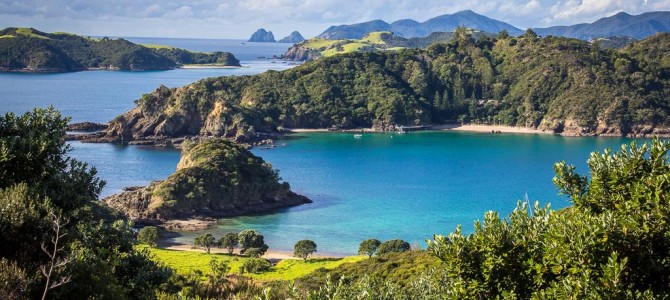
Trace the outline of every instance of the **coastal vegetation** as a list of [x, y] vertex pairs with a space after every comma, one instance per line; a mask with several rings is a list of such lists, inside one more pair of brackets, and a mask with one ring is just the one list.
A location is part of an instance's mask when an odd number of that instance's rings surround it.
[[215, 64], [229, 66], [240, 66], [238, 61], [230, 52], [198, 53], [170, 47], [147, 47], [132, 43], [124, 39], [96, 38], [85, 37], [67, 33], [46, 33], [30, 28], [9, 28], [0, 30], [0, 51], [0, 71], [55, 72], [67, 72], [91, 69], [129, 70], [163, 70], [172, 69], [185, 64]]
[[301, 258], [305, 261], [307, 260], [307, 257], [317, 251], [317, 246], [315, 242], [311, 240], [299, 240], [294, 246], [294, 256]]
[[253, 76], [208, 78], [181, 88], [161, 87], [137, 100], [137, 107], [113, 120], [102, 139], [108, 141], [154, 140], [163, 138], [190, 136], [221, 136], [242, 142], [260, 138], [259, 133], [277, 132], [279, 128], [375, 128], [388, 131], [395, 125], [412, 125], [454, 123], [496, 124], [540, 129], [567, 135], [594, 135], [639, 136], [669, 133], [670, 65], [670, 33], [659, 34], [618, 50], [604, 50], [596, 45], [574, 39], [552, 37], [540, 38], [531, 29], [519, 38], [503, 34], [496, 38], [474, 38], [461, 29], [450, 42], [434, 44], [424, 50], [409, 50], [344, 54], [320, 59], [283, 72], [271, 71]]
[[144, 299], [153, 297], [155, 290], [171, 277], [172, 271], [151, 260], [147, 252], [133, 248], [135, 238], [128, 222], [98, 201], [98, 196], [104, 182], [97, 178], [95, 169], [69, 157], [68, 153], [71, 149], [63, 140], [68, 119], [63, 117], [57, 111], [51, 109], [36, 109], [21, 116], [10, 113], [0, 116], [0, 242], [3, 246], [0, 251], [0, 299], [78, 299], [85, 298], [114, 299]]
[[[574, 167], [562, 162], [556, 162], [554, 182], [559, 191], [571, 199], [573, 206], [557, 211], [522, 201], [506, 219], [492, 211], [476, 222], [472, 233], [464, 234], [459, 226], [453, 233], [428, 240], [428, 250], [412, 250], [405, 241], [391, 240], [381, 244], [372, 258], [362, 256], [338, 259], [283, 260], [274, 266], [257, 257], [164, 250], [139, 246], [127, 223], [96, 198], [103, 183], [95, 175], [95, 170], [66, 156], [70, 148], [63, 142], [67, 120], [52, 109], [37, 109], [22, 116], [9, 113], [0, 119], [0, 241], [5, 245], [0, 253], [0, 292], [3, 299], [47, 297], [56, 299], [87, 298], [135, 299], [224, 298], [303, 299], [354, 299], [371, 294], [373, 299], [496, 298], [527, 299], [531, 298], [648, 299], [668, 297], [670, 240], [668, 192], [670, 188], [670, 143], [656, 139], [644, 144], [623, 145], [619, 151], [595, 152], [588, 158], [589, 176], [576, 172]], [[238, 233], [238, 243], [247, 250], [268, 248], [259, 232], [248, 230]], [[183, 163], [196, 162], [203, 158], [196, 154]]]
[[[291, 192], [288, 182], [281, 182], [277, 172], [261, 158], [254, 155], [242, 146], [220, 138], [212, 138], [197, 142], [183, 144], [182, 155], [176, 172], [163, 181], [154, 182], [146, 187], [133, 189], [105, 198], [105, 202], [110, 206], [120, 211], [133, 220], [146, 223], [161, 222], [177, 218], [212, 217], [234, 216], [249, 213], [269, 211], [276, 208], [307, 203], [309, 199]], [[262, 236], [254, 232], [241, 232], [239, 241], [242, 248], [263, 248]]]

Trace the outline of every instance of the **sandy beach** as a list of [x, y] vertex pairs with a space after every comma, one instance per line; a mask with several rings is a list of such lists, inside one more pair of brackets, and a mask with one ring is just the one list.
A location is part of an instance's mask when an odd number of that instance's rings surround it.
[[[490, 133], [493, 131], [503, 133], [528, 134], [554, 134], [554, 132], [522, 127], [518, 127], [499, 125], [472, 125], [448, 124], [446, 125], [432, 125], [428, 130], [458, 131], [486, 133]], [[287, 128], [290, 132], [297, 133], [324, 132], [331, 132], [327, 129], [323, 128], [319, 129], [299, 128]], [[369, 128], [363, 129], [352, 129], [344, 130], [341, 132], [379, 132]]]
[[204, 65], [183, 65], [178, 68], [187, 69], [229, 69], [244, 68], [244, 66], [228, 66], [210, 65], [206, 65], [202, 64]]
[[529, 128], [521, 127], [516, 127], [500, 125], [469, 125], [452, 124], [448, 125], [435, 125], [431, 127], [431, 130], [462, 131], [473, 132], [490, 133], [493, 131], [503, 133], [530, 134], [554, 134], [554, 131], [546, 131]]

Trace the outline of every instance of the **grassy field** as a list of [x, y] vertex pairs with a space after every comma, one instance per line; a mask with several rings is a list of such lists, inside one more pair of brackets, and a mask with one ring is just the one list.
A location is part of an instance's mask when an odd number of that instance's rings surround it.
[[37, 34], [30, 28], [18, 28], [16, 31], [17, 34], [24, 35], [36, 38], [45, 39], [49, 39], [48, 37]]
[[[367, 46], [374, 47], [379, 50], [396, 50], [405, 49], [402, 47], [394, 47], [386, 49], [386, 43], [382, 38], [382, 34], [390, 34], [390, 32], [373, 32], [360, 39], [342, 40], [331, 40], [316, 38], [310, 39], [304, 42], [303, 46], [310, 49], [321, 51], [321, 55], [327, 57], [339, 54], [350, 53], [360, 51], [360, 49]], [[337, 44], [341, 45], [341, 49], [338, 50]]]
[[155, 44], [140, 44], [140, 45], [148, 48], [157, 49], [174, 49], [174, 47], [165, 45]]
[[[200, 271], [204, 275], [211, 271], [209, 263], [213, 259], [227, 261], [232, 273], [238, 273], [243, 262], [249, 258], [234, 255], [220, 254], [207, 254], [202, 252], [159, 249], [151, 249], [147, 248], [153, 256], [153, 259], [164, 264], [169, 267], [174, 269], [177, 273], [184, 275], [188, 274], [194, 271]], [[247, 274], [252, 277], [262, 281], [287, 280], [293, 280], [306, 275], [316, 270], [331, 270], [345, 263], [355, 262], [365, 260], [365, 256], [350, 256], [350, 257], [331, 259], [309, 259], [306, 261], [289, 259], [280, 261], [277, 265], [272, 267], [269, 271], [258, 274]], [[137, 246], [143, 248], [147, 246]]]

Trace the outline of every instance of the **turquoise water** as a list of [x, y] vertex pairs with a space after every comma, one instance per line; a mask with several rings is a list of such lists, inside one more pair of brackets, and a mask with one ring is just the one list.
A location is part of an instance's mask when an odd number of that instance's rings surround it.
[[[451, 232], [460, 223], [466, 232], [472, 231], [472, 223], [490, 209], [507, 215], [527, 193], [530, 200], [539, 200], [557, 209], [569, 205], [565, 198], [558, 195], [551, 182], [553, 163], [563, 160], [576, 165], [582, 172], [586, 170], [585, 162], [590, 152], [608, 147], [616, 147], [631, 140], [614, 138], [568, 138], [540, 135], [497, 135], [451, 132], [420, 132], [403, 135], [381, 134], [365, 134], [361, 139], [354, 139], [352, 134], [315, 133], [294, 135], [281, 146], [271, 150], [251, 150], [273, 164], [296, 191], [313, 199], [314, 203], [300, 206], [265, 215], [241, 217], [223, 220], [218, 228], [210, 230], [218, 236], [225, 232], [255, 229], [263, 233], [269, 246], [278, 250], [290, 250], [298, 239], [311, 239], [317, 242], [320, 253], [350, 254], [355, 252], [360, 241], [371, 237], [382, 239], [400, 238], [421, 244], [434, 233], [443, 234]], [[21, 113], [34, 107], [52, 104], [75, 121], [105, 122], [134, 107], [134, 100], [162, 84], [171, 87], [181, 86], [205, 77], [254, 74], [270, 69], [285, 69], [291, 66], [263, 61], [246, 61], [241, 69], [184, 69], [154, 72], [128, 72], [94, 71], [59, 74], [14, 74], [0, 73], [0, 111]], [[101, 179], [108, 182], [101, 196], [119, 192], [123, 187], [142, 185], [165, 178], [175, 170], [179, 157], [179, 151], [141, 147], [72, 142], [72, 156], [97, 168]], [[193, 50], [206, 49], [211, 41], [183, 41], [182, 47]], [[191, 242], [193, 234], [179, 237], [178, 241]], [[245, 55], [252, 57], [275, 49]]]
[[[361, 240], [373, 237], [380, 239], [400, 238], [421, 244], [434, 233], [447, 234], [461, 223], [465, 232], [471, 232], [474, 219], [481, 219], [486, 211], [495, 210], [507, 215], [527, 193], [529, 199], [560, 208], [570, 205], [566, 198], [558, 195], [552, 183], [553, 163], [562, 160], [575, 165], [580, 172], [585, 172], [589, 153], [619, 146], [633, 140], [620, 138], [571, 138], [549, 135], [486, 134], [457, 132], [418, 132], [403, 135], [391, 134], [365, 134], [360, 140], [347, 133], [307, 133], [294, 135], [277, 143], [278, 147], [270, 150], [252, 149], [253, 153], [272, 163], [283, 179], [291, 184], [293, 190], [311, 198], [314, 203], [282, 210], [271, 214], [223, 219], [217, 228], [207, 231], [219, 236], [226, 232], [253, 229], [262, 231], [270, 248], [289, 251], [298, 239], [311, 239], [316, 241], [321, 252], [336, 254], [353, 254]], [[122, 146], [106, 144], [85, 144], [74, 142], [73, 156], [97, 167], [100, 177], [108, 182], [103, 195], [115, 193], [127, 186], [143, 185], [153, 180], [163, 179], [173, 172], [179, 159], [179, 151], [135, 146]], [[195, 234], [184, 234], [177, 241], [190, 243]]]
[[[465, 232], [471, 231], [474, 220], [481, 219], [486, 211], [493, 210], [508, 214], [527, 193], [529, 199], [560, 208], [569, 205], [566, 198], [558, 195], [552, 183], [553, 163], [564, 160], [577, 166], [580, 171], [586, 171], [586, 160], [590, 152], [608, 147], [616, 148], [632, 140], [616, 138], [569, 138], [541, 135], [498, 135], [452, 132], [422, 132], [403, 135], [383, 134], [367, 134], [356, 140], [352, 134], [314, 133], [296, 135], [283, 146], [270, 150], [252, 150], [280, 170], [281, 177], [290, 183], [295, 191], [313, 199], [314, 203], [288, 209], [273, 214], [223, 219], [217, 229], [208, 230], [218, 236], [225, 232], [255, 229], [263, 233], [272, 249], [291, 250], [295, 242], [302, 239], [313, 239], [322, 253], [349, 254], [355, 253], [359, 242], [368, 238], [388, 239], [397, 238], [421, 244], [433, 234], [448, 234], [461, 223]], [[176, 239], [183, 242], [190, 242], [194, 236], [189, 234]]]

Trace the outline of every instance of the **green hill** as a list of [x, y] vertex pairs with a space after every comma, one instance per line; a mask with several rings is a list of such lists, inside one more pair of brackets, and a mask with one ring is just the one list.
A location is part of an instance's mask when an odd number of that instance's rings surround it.
[[[359, 39], [333, 39], [313, 38], [294, 45], [283, 55], [283, 59], [287, 60], [300, 61], [312, 60], [321, 57], [328, 57], [339, 54], [358, 52], [391, 51], [401, 50], [407, 48], [425, 48], [434, 43], [447, 42], [451, 40], [454, 36], [454, 32], [435, 32], [425, 37], [420, 37], [406, 38], [397, 36], [388, 31], [381, 31], [377, 32], [372, 32]], [[471, 29], [465, 30], [476, 38], [486, 34], [480, 31]]]
[[218, 64], [230, 66], [239, 66], [239, 61], [231, 54], [226, 52], [204, 53], [197, 53], [169, 47], [147, 47], [135, 44], [123, 39], [97, 38], [90, 38], [67, 33], [46, 33], [30, 28], [7, 28], [0, 31], [0, 71], [55, 72], [67, 72], [91, 69], [130, 70], [161, 70], [172, 69], [184, 64]]
[[187, 143], [184, 147], [177, 171], [165, 180], [154, 182], [147, 187], [132, 189], [104, 199], [110, 206], [122, 212], [132, 219], [138, 221], [167, 220], [177, 218], [206, 217], [225, 217], [253, 213], [267, 212], [273, 209], [311, 202], [305, 197], [292, 192], [288, 183], [279, 181], [278, 173], [261, 158], [257, 157], [243, 147], [230, 141], [215, 138], [205, 140], [196, 144]]
[[554, 37], [539, 38], [531, 32], [520, 37], [484, 38], [476, 40], [465, 33], [449, 43], [432, 45], [425, 50], [410, 50], [344, 54], [317, 60], [292, 69], [280, 72], [272, 71], [253, 76], [225, 77], [205, 79], [182, 88], [172, 89], [162, 87], [138, 100], [136, 108], [114, 120], [106, 133], [106, 140], [133, 140], [200, 135], [224, 136], [242, 141], [255, 137], [257, 132], [275, 132], [278, 127], [301, 128], [340, 128], [373, 127], [382, 130], [392, 128], [392, 124], [411, 125], [463, 122], [467, 123], [498, 124], [544, 129], [567, 135], [592, 135], [637, 136], [668, 133], [670, 104], [670, 34], [660, 34], [619, 50], [601, 50], [596, 46], [580, 40]]

